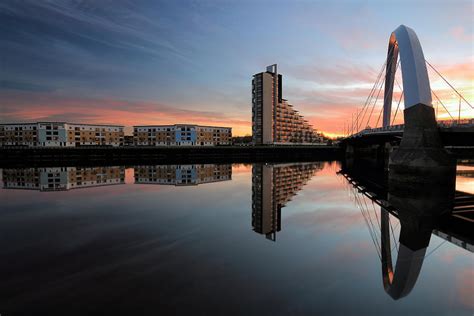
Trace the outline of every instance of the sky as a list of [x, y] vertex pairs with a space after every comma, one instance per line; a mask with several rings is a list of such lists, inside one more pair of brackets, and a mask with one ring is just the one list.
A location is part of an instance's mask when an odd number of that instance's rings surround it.
[[[342, 135], [353, 112], [363, 107], [386, 57], [389, 35], [401, 23], [413, 28], [419, 37], [426, 59], [448, 79], [470, 103], [474, 105], [474, 2], [470, 0], [430, 1], [274, 1], [227, 0], [199, 1], [129, 1], [109, 0], [41, 1], [5, 0], [0, 2], [0, 122], [61, 121], [126, 125], [129, 133], [132, 125], [189, 123], [232, 126], [234, 135], [251, 135], [251, 81], [254, 74], [265, 70], [267, 65], [277, 63], [279, 71], [283, 76], [283, 95], [317, 129], [329, 135]], [[431, 85], [453, 116], [457, 117], [459, 99], [433, 71], [429, 70]], [[463, 101], [461, 108], [461, 117], [474, 117], [474, 111]], [[375, 126], [380, 101], [368, 126]], [[395, 107], [401, 91], [396, 87], [393, 101]], [[438, 105], [440, 118], [450, 118], [446, 112]], [[394, 121], [402, 119], [400, 114]]]

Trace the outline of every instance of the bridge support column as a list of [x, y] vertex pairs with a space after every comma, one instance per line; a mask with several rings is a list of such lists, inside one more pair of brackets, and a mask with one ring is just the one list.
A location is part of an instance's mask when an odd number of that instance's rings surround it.
[[388, 169], [389, 165], [389, 160], [391, 155], [393, 151], [393, 146], [389, 143], [388, 142], [384, 144], [384, 168], [387, 169]]
[[419, 103], [404, 110], [404, 118], [405, 122], [404, 133], [399, 148], [391, 154], [389, 164], [390, 175], [389, 184], [397, 186], [398, 185], [410, 184], [414, 185], [426, 183], [436, 183], [440, 186], [446, 186], [450, 188], [454, 186], [455, 176], [455, 160], [449, 156], [443, 145], [440, 137], [433, 107], [431, 106]]
[[348, 158], [353, 158], [354, 156], [354, 146], [350, 144], [347, 144], [345, 150], [345, 157]]

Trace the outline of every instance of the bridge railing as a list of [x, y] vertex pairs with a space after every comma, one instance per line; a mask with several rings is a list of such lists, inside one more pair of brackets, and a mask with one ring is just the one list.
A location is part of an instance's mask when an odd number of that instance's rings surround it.
[[[393, 125], [385, 127], [373, 128], [367, 128], [362, 130], [347, 137], [347, 138], [360, 137], [368, 134], [383, 133], [388, 132], [403, 131], [404, 127], [404, 124], [399, 124], [397, 125]], [[474, 119], [470, 119], [454, 120], [446, 120], [438, 121], [438, 127], [447, 127], [464, 126], [468, 127], [470, 126], [474, 126]]]
[[349, 136], [349, 138], [352, 137], [359, 137], [368, 134], [377, 133], [390, 132], [403, 130], [404, 126], [404, 124], [400, 124], [396, 125], [393, 125], [385, 127], [373, 128], [367, 128], [363, 130], [359, 131], [359, 132]]
[[444, 127], [461, 126], [467, 126], [474, 125], [474, 118], [469, 118], [471, 119], [453, 120], [444, 120], [438, 121], [438, 126]]

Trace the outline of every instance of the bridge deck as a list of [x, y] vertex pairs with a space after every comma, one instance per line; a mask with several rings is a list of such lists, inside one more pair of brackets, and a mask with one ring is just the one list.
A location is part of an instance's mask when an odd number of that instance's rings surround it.
[[[474, 119], [465, 119], [467, 120], [455, 121], [439, 121], [438, 124], [441, 133], [473, 133], [474, 136]], [[345, 138], [346, 139], [356, 138], [368, 136], [373, 135], [402, 135], [404, 128], [404, 124], [397, 125], [393, 125], [385, 127], [375, 128], [367, 128], [351, 135]]]

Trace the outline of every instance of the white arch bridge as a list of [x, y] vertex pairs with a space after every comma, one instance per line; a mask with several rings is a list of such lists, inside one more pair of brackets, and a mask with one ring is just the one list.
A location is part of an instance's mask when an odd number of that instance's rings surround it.
[[[358, 108], [344, 127], [344, 142], [360, 141], [383, 140], [400, 140], [408, 126], [420, 125], [420, 120], [425, 124], [437, 124], [444, 146], [474, 146], [474, 106], [435, 67], [425, 59], [421, 45], [415, 32], [409, 27], [401, 25], [390, 35], [387, 57], [377, 76], [376, 80], [363, 106]], [[433, 90], [430, 83], [428, 67], [441, 85], [446, 86], [442, 92]], [[447, 104], [441, 93], [449, 94], [451, 103]], [[402, 85], [397, 78], [401, 75], [396, 71], [401, 68]], [[391, 106], [395, 104], [397, 105], [394, 112]], [[403, 102], [403, 116], [400, 108]], [[383, 88], [383, 98], [381, 93]]]

